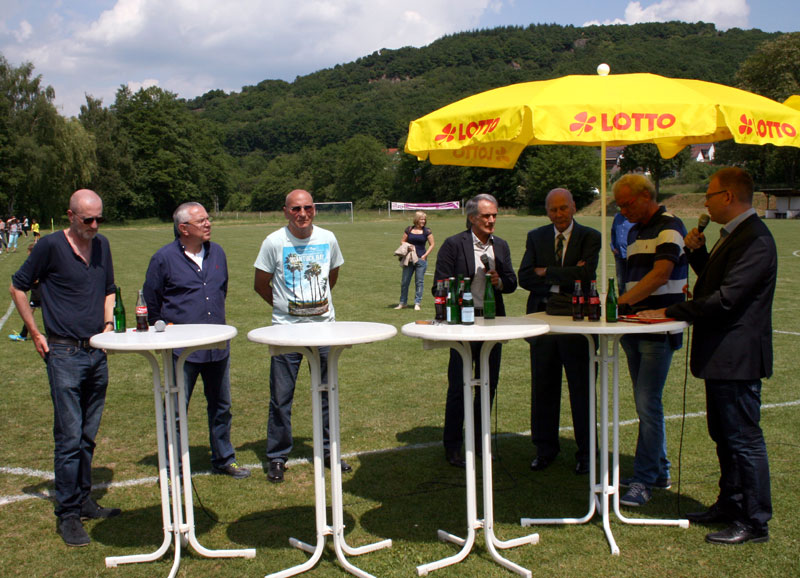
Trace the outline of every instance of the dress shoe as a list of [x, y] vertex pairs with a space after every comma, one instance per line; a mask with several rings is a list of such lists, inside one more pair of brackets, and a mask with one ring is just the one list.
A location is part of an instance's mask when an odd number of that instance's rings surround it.
[[[347, 473], [352, 471], [353, 467], [343, 460], [340, 460], [340, 465], [342, 473]], [[324, 464], [326, 468], [330, 469], [330, 456], [324, 456]]]
[[80, 520], [97, 519], [105, 519], [115, 517], [121, 514], [121, 510], [118, 508], [108, 508], [100, 506], [93, 498], [89, 497], [83, 504], [80, 511]]
[[700, 524], [705, 524], [728, 523], [732, 522], [731, 517], [720, 507], [718, 503], [714, 503], [707, 511], [699, 512], [687, 513], [686, 517], [691, 523]]
[[243, 479], [248, 477], [252, 474], [249, 469], [242, 467], [235, 461], [222, 467], [212, 467], [212, 473], [216, 475], [227, 475], [232, 477], [235, 479]]
[[586, 475], [590, 472], [590, 467], [589, 460], [581, 460], [576, 460], [576, 465], [574, 471], [575, 475]]
[[705, 538], [707, 542], [719, 544], [732, 545], [744, 544], [748, 542], [759, 543], [767, 542], [769, 539], [768, 530], [757, 531], [751, 527], [735, 520], [729, 527], [721, 531], [707, 534]]
[[80, 547], [88, 545], [91, 541], [78, 516], [72, 515], [61, 518], [57, 520], [57, 531], [62, 537], [66, 545], [73, 547]]
[[273, 483], [279, 483], [283, 482], [284, 478], [284, 472], [287, 468], [284, 461], [277, 459], [270, 461], [267, 476], [269, 481]]
[[461, 454], [460, 450], [456, 449], [446, 449], [446, 459], [450, 465], [461, 468], [465, 468], [466, 464], [465, 460]]
[[555, 458], [555, 457], [536, 456], [531, 463], [530, 468], [534, 471], [540, 471], [544, 470], [551, 465]]

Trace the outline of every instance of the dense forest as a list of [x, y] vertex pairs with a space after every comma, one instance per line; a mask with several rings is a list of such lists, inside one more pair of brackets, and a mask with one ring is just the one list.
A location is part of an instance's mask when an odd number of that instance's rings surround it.
[[[387, 200], [422, 201], [462, 199], [483, 191], [496, 195], [503, 206], [540, 209], [545, 192], [555, 186], [568, 186], [584, 204], [600, 179], [596, 149], [580, 147], [530, 147], [513, 170], [433, 166], [402, 153], [408, 122], [452, 101], [493, 87], [572, 74], [594, 74], [598, 63], [609, 63], [613, 73], [651, 72], [668, 76], [702, 79], [745, 88], [779, 100], [800, 92], [800, 33], [782, 35], [739, 29], [719, 31], [711, 24], [667, 23], [583, 27], [540, 25], [479, 30], [446, 36], [423, 48], [384, 49], [352, 62], [297, 78], [292, 82], [268, 79], [230, 94], [216, 89], [188, 102], [157, 86], [133, 92], [123, 85], [109, 105], [89, 96], [78, 118], [63, 119], [55, 110], [53, 88], [44, 85], [30, 62], [15, 67], [0, 54], [0, 211], [46, 217], [62, 214], [68, 195], [79, 186], [91, 187], [103, 196], [108, 217], [118, 220], [151, 217], [168, 218], [176, 205], [191, 198], [219, 210], [278, 210], [287, 191], [299, 187], [312, 191], [317, 201], [347, 200], [363, 208], [383, 206]], [[797, 152], [729, 145], [717, 147], [726, 161], [746, 163], [762, 181], [793, 182], [798, 160]], [[629, 162], [669, 175], [687, 163], [686, 153], [669, 163], [650, 164], [651, 153], [642, 146], [626, 155]]]

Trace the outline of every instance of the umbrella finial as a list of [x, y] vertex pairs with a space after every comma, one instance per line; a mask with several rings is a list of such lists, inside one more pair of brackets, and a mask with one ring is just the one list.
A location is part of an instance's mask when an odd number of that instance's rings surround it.
[[610, 72], [610, 68], [608, 64], [604, 63], [601, 64], [597, 66], [597, 74], [601, 76], [607, 76]]

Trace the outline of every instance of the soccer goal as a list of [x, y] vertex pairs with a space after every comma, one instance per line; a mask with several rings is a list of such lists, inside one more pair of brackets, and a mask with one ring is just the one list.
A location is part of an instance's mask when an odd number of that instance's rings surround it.
[[314, 222], [318, 224], [334, 224], [353, 223], [354, 219], [353, 206], [352, 202], [315, 202], [315, 217]]

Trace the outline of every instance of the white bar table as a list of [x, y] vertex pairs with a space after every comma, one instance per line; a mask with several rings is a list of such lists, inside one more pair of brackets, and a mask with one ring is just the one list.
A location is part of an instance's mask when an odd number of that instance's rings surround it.
[[[420, 324], [410, 323], [400, 328], [404, 335], [423, 339], [423, 349], [454, 348], [462, 357], [463, 363], [467, 520], [468, 538], [464, 539], [442, 530], [438, 531], [439, 540], [454, 542], [463, 548], [455, 555], [417, 567], [418, 576], [425, 576], [431, 571], [460, 562], [465, 559], [473, 547], [477, 529], [483, 528], [488, 549], [493, 559], [502, 566], [525, 577], [530, 578], [530, 571], [504, 558], [497, 552], [497, 548], [511, 548], [526, 544], [538, 544], [539, 537], [537, 533], [505, 541], [499, 540], [494, 533], [491, 440], [491, 418], [489, 372], [489, 355], [494, 345], [513, 339], [531, 337], [547, 333], [549, 328], [545, 321], [523, 317], [498, 317], [492, 320], [476, 319], [474, 325]], [[473, 387], [480, 387], [482, 465], [483, 487], [483, 519], [478, 519], [477, 505], [474, 426], [473, 409]], [[473, 379], [473, 362], [470, 344], [473, 340], [483, 342], [480, 353], [480, 380]]]
[[[143, 354], [151, 364], [153, 375], [160, 487], [164, 538], [161, 546], [154, 553], [106, 558], [106, 567], [113, 567], [123, 564], [154, 561], [162, 557], [171, 543], [174, 543], [174, 562], [168, 577], [175, 577], [180, 563], [181, 546], [191, 545], [196, 552], [206, 557], [234, 557], [255, 558], [255, 549], [210, 550], [199, 544], [195, 531], [191, 483], [188, 429], [183, 369], [186, 358], [195, 350], [225, 348], [228, 341], [237, 335], [237, 329], [227, 325], [205, 324], [167, 325], [164, 331], [158, 333], [152, 326], [148, 332], [137, 332], [130, 328], [124, 333], [107, 332], [92, 336], [90, 346], [115, 352]], [[184, 348], [173, 367], [173, 349]], [[157, 353], [161, 354], [164, 379], [162, 384]], [[167, 426], [165, 446], [164, 426], [165, 417]]]
[[[290, 353], [301, 353], [307, 360], [310, 368], [312, 403], [314, 479], [317, 541], [316, 547], [291, 537], [291, 545], [313, 555], [306, 562], [270, 575], [269, 578], [284, 578], [304, 572], [312, 568], [321, 557], [327, 535], [331, 535], [338, 560], [348, 572], [361, 578], [374, 578], [370, 574], [354, 566], [346, 559], [346, 555], [355, 556], [392, 546], [390, 539], [354, 548], [346, 544], [344, 533], [339, 408], [338, 359], [343, 350], [355, 345], [390, 339], [397, 334], [396, 328], [387, 324], [363, 322], [312, 323], [267, 326], [248, 332], [248, 339], [254, 342], [268, 344], [272, 356]], [[322, 398], [324, 391], [328, 392], [331, 474], [331, 496], [332, 526], [327, 524], [326, 505], [326, 485], [324, 472]], [[327, 366], [327, 384], [322, 383], [320, 356], [319, 348], [329, 346]]]
[[[689, 325], [682, 321], [671, 321], [655, 323], [607, 322], [574, 321], [568, 316], [554, 316], [543, 313], [536, 313], [526, 316], [548, 324], [552, 334], [583, 334], [588, 342], [590, 362], [590, 389], [589, 393], [590, 409], [590, 432], [594, 432], [596, 423], [596, 388], [595, 363], [599, 363], [599, 383], [601, 395], [600, 430], [601, 455], [599, 484], [596, 479], [596, 465], [595, 436], [590, 433], [589, 509], [586, 515], [580, 518], [521, 518], [521, 525], [526, 526], [542, 524], [582, 524], [588, 522], [599, 509], [602, 516], [604, 529], [612, 555], [619, 555], [619, 550], [610, 527], [609, 496], [613, 496], [614, 513], [620, 521], [626, 524], [679, 526], [683, 528], [689, 528], [688, 520], [630, 518], [623, 515], [620, 509], [619, 480], [619, 342], [622, 335], [664, 333], [683, 330]], [[613, 382], [612, 396], [613, 418], [612, 478], [609, 483], [609, 461], [608, 370], [610, 364], [612, 368]], [[596, 354], [593, 336], [598, 337], [598, 351]]]

